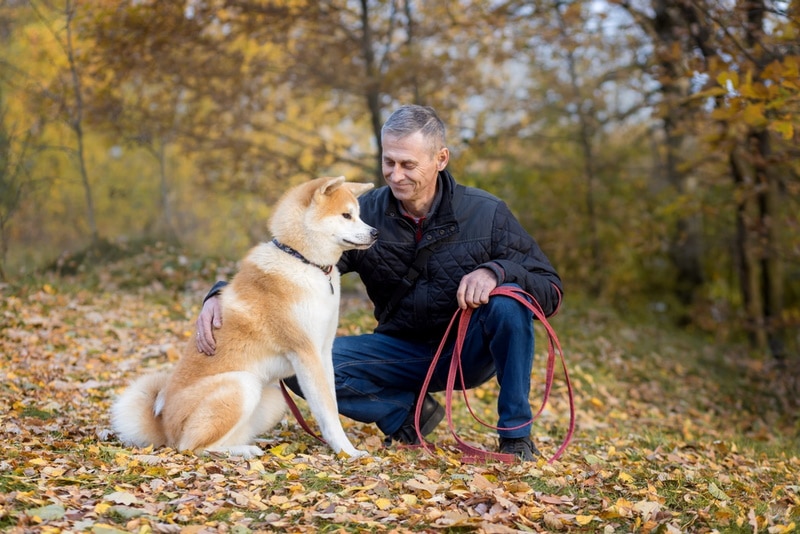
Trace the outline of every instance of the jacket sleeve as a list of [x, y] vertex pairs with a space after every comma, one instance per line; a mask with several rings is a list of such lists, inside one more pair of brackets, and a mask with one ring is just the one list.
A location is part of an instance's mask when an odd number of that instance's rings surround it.
[[343, 253], [338, 263], [337, 262], [337, 267], [341, 274], [349, 273], [355, 270], [355, 266], [358, 260], [358, 250], [350, 250]]
[[221, 280], [215, 283], [206, 295], [203, 300], [203, 305], [210, 297], [217, 296], [228, 283], [227, 281]]
[[505, 203], [501, 201], [497, 207], [493, 221], [492, 238], [493, 247], [491, 253], [492, 260], [479, 266], [492, 270], [497, 277], [499, 283], [515, 283], [533, 296], [542, 308], [546, 316], [554, 315], [559, 309], [563, 294], [562, 280], [533, 237], [524, 229]]

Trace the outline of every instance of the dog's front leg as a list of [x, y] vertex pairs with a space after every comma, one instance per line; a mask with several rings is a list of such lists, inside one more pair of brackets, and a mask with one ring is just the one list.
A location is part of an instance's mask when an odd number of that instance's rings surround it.
[[354, 458], [367, 455], [367, 451], [360, 451], [353, 446], [342, 428], [337, 408], [334, 386], [320, 354], [312, 351], [307, 353], [297, 353], [290, 358], [301, 389], [305, 396], [311, 412], [320, 428], [321, 434], [326, 441], [337, 453], [343, 451]]
[[326, 383], [330, 391], [330, 393], [336, 407], [336, 413], [338, 413], [338, 401], [336, 393], [335, 376], [332, 353], [333, 340], [332, 339], [323, 346], [322, 354], [319, 360], [322, 364], [327, 378]]

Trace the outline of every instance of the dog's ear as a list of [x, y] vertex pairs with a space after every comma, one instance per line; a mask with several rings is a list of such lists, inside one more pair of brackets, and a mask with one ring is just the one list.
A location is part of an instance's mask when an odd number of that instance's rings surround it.
[[345, 182], [344, 186], [347, 188], [357, 197], [373, 188], [375, 184], [369, 183]]
[[320, 196], [330, 195], [345, 183], [345, 176], [340, 176], [338, 177], [331, 177], [322, 179], [322, 182], [315, 192], [315, 196], [322, 197]]

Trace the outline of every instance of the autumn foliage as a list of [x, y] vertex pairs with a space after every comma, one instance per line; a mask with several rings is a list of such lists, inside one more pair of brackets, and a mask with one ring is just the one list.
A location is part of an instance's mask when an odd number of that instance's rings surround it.
[[[574, 1], [205, 0], [8, 0], [0, 3], [0, 359], [0, 529], [16, 532], [340, 531], [449, 531], [790, 532], [798, 524], [798, 399], [800, 395], [800, 15], [797, 2], [764, 0]], [[348, 422], [346, 430], [373, 456], [353, 463], [333, 457], [289, 420], [262, 440], [269, 453], [256, 461], [196, 456], [180, 451], [123, 449], [108, 432], [106, 407], [132, 376], [173, 362], [211, 282], [231, 275], [234, 259], [265, 235], [271, 204], [290, 185], [325, 173], [378, 182], [379, 126], [399, 103], [433, 104], [449, 126], [450, 169], [461, 183], [482, 187], [504, 199], [564, 276], [566, 307], [555, 320], [576, 389], [579, 429], [561, 461], [524, 466], [464, 464], [444, 428], [436, 432], [437, 454], [384, 448], [374, 427]], [[563, 382], [557, 383], [552, 402], [535, 429], [545, 455], [561, 441], [568, 416]], [[374, 325], [363, 300], [353, 297], [345, 300], [342, 332], [368, 331]], [[457, 413], [465, 438], [492, 448], [494, 436], [461, 411]], [[470, 394], [481, 415], [491, 421], [495, 391], [491, 384]]]
[[800, 94], [797, 5], [769, 0], [642, 2], [492, 2], [286, 1], [196, 0], [177, 2], [114, 0], [24, 0], [0, 4], [0, 276], [17, 279], [60, 257], [109, 242], [117, 245], [142, 239], [181, 242], [199, 253], [235, 256], [265, 236], [264, 221], [277, 195], [295, 182], [330, 173], [378, 181], [379, 127], [399, 103], [433, 104], [450, 127], [451, 169], [458, 179], [502, 195], [543, 246], [571, 288], [625, 307], [654, 307], [675, 323], [713, 332], [720, 340], [744, 339], [779, 360], [797, 359], [800, 320], [798, 182], [798, 101]]
[[[211, 259], [199, 262], [168, 247], [159, 246], [71, 277], [45, 278], [24, 287], [2, 287], [0, 342], [0, 440], [0, 528], [5, 532], [253, 532], [414, 531], [477, 532], [559, 531], [646, 532], [792, 532], [800, 521], [800, 458], [796, 439], [797, 415], [784, 409], [771, 362], [751, 359], [743, 346], [711, 344], [675, 330], [656, 319], [620, 317], [609, 309], [574, 301], [552, 320], [562, 342], [575, 391], [578, 419], [575, 438], [559, 461], [516, 464], [465, 462], [443, 423], [432, 436], [436, 453], [385, 446], [377, 428], [343, 419], [347, 433], [370, 457], [353, 461], [332, 456], [328, 448], [303, 432], [291, 416], [259, 440], [267, 454], [249, 461], [223, 456], [198, 456], [186, 451], [123, 448], [109, 429], [108, 409], [116, 393], [141, 372], [169, 367], [188, 338], [209, 278], [230, 276], [233, 264]], [[546, 457], [552, 455], [566, 432], [569, 416], [565, 383], [557, 378], [549, 406], [534, 426], [534, 437]], [[342, 306], [341, 334], [363, 332], [375, 325], [361, 293], [350, 282]], [[477, 424], [459, 399], [454, 416], [461, 437], [481, 447], [495, 448], [495, 433]], [[494, 420], [496, 387], [493, 381], [470, 393], [470, 403], [480, 418]], [[532, 404], [541, 400], [546, 349], [542, 336], [537, 347]]]

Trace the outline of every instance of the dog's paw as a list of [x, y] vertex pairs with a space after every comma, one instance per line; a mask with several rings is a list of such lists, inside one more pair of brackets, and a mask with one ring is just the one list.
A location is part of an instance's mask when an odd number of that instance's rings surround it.
[[225, 454], [232, 456], [241, 457], [245, 459], [249, 459], [262, 456], [265, 454], [263, 450], [257, 446], [253, 445], [241, 445], [235, 446], [207, 449], [206, 449], [205, 453], [218, 454]]
[[354, 459], [366, 457], [370, 454], [366, 451], [355, 449], [351, 450], [353, 451], [343, 450], [338, 453], [340, 455], [346, 455], [350, 459]]
[[[246, 459], [263, 456], [265, 454], [263, 450], [259, 447], [254, 445], [248, 445], [250, 446], [235, 447], [236, 451], [236, 455], [241, 456]], [[235, 454], [233, 450], [230, 454]]]

